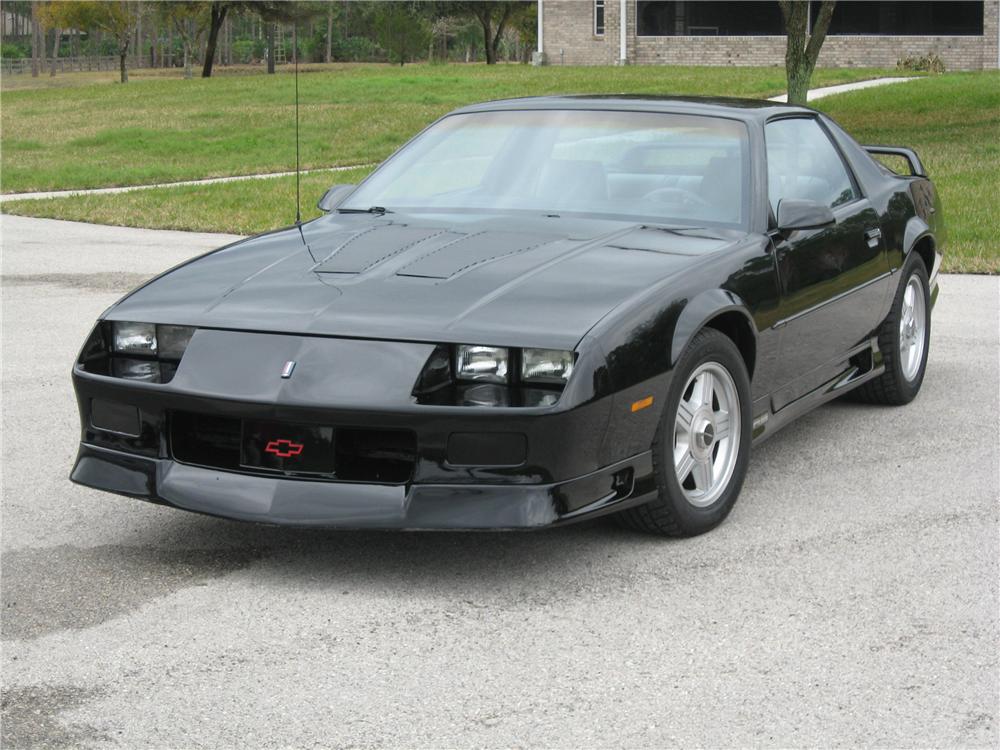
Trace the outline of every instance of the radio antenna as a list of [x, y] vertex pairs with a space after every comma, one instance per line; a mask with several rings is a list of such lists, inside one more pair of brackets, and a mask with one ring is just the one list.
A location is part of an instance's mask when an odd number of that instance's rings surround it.
[[293, 50], [294, 72], [295, 104], [295, 168], [296, 190], [296, 217], [295, 221], [296, 225], [301, 225], [300, 194], [300, 161], [299, 116], [299, 96], [298, 73], [297, 25], [297, 20], [293, 27]]

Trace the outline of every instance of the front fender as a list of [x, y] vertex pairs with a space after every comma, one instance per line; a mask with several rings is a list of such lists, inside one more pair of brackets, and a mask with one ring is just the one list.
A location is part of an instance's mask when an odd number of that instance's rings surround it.
[[612, 462], [617, 456], [648, 449], [653, 441], [670, 386], [673, 369], [692, 337], [716, 316], [736, 311], [756, 340], [756, 327], [742, 299], [732, 292], [717, 288], [698, 293], [692, 300], [679, 297], [653, 310], [646, 310], [640, 321], [625, 327], [627, 333], [616, 340], [607, 357], [610, 374], [615, 390], [613, 404], [601, 455], [603, 461]]
[[746, 323], [756, 342], [758, 331], [745, 303], [738, 295], [731, 291], [723, 289], [711, 289], [700, 294], [692, 300], [683, 308], [675, 326], [670, 351], [670, 368], [674, 367], [690, 341], [709, 321], [718, 316], [730, 312], [737, 312]]

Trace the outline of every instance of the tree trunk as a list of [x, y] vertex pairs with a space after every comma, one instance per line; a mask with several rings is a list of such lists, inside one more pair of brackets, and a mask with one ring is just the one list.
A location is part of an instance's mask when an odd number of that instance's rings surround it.
[[503, 14], [500, 20], [493, 38], [493, 57], [495, 63], [498, 58], [499, 46], [504, 32], [512, 11], [512, 7], [509, 3], [504, 6]]
[[31, 71], [32, 77], [39, 77], [40, 42], [39, 38], [40, 32], [40, 28], [38, 18], [39, 3], [35, 0], [31, 4]]
[[275, 29], [273, 23], [268, 22], [266, 25], [267, 67], [267, 74], [275, 74]]
[[487, 15], [480, 15], [480, 22], [483, 28], [484, 36], [484, 43], [486, 62], [487, 65], [492, 65], [496, 63], [495, 49], [492, 43], [491, 19], [487, 10]]
[[327, 18], [326, 41], [325, 58], [325, 62], [329, 64], [332, 60], [332, 42], [333, 24], [334, 8], [332, 4], [328, 7]]
[[129, 45], [127, 41], [125, 41], [120, 49], [120, 81], [123, 85], [128, 82], [127, 56], [129, 49]]
[[836, 0], [823, 0], [810, 36], [808, 26], [809, 3], [802, 0], [779, 0], [786, 28], [786, 73], [788, 93], [787, 100], [789, 104], [806, 105], [810, 81], [836, 5]]
[[218, 39], [219, 32], [228, 10], [228, 5], [217, 2], [213, 2], [211, 8], [211, 16], [209, 32], [205, 53], [205, 57], [202, 74], [203, 78], [211, 77], [214, 60]]
[[61, 39], [61, 30], [58, 28], [53, 28], [53, 40], [51, 61], [50, 68], [50, 77], [55, 77], [56, 73], [56, 67]]

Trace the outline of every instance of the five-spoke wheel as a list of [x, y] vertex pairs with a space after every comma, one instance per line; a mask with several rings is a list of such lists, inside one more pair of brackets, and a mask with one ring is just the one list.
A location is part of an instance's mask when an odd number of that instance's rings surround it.
[[739, 414], [739, 397], [734, 380], [726, 368], [718, 362], [706, 362], [698, 367], [689, 378], [677, 407], [673, 437], [673, 459], [677, 480], [687, 500], [696, 507], [707, 507], [717, 500], [731, 478], [739, 451], [740, 433], [731, 429], [730, 414]]
[[618, 515], [626, 525], [646, 531], [676, 536], [691, 536], [705, 532], [722, 522], [733, 506], [739, 494], [748, 464], [751, 432], [750, 383], [746, 362], [733, 341], [720, 331], [707, 328], [694, 335], [675, 366], [652, 450], [658, 490], [656, 498], [644, 504], [624, 511]]
[[906, 380], [912, 382], [921, 369], [925, 340], [926, 317], [925, 294], [922, 280], [916, 275], [912, 275], [907, 282], [902, 299], [899, 324], [899, 341], [900, 363], [902, 373]]

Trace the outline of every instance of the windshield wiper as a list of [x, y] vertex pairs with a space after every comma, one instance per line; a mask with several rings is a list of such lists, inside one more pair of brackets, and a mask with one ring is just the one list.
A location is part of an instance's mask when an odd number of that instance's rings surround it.
[[373, 206], [366, 209], [342, 208], [337, 208], [338, 213], [365, 213], [377, 215], [382, 215], [393, 212], [381, 206]]
[[705, 230], [709, 227], [699, 226], [682, 226], [684, 225], [673, 226], [650, 224], [646, 224], [641, 228], [649, 229], [671, 233], [679, 234], [685, 231], [698, 230]]

